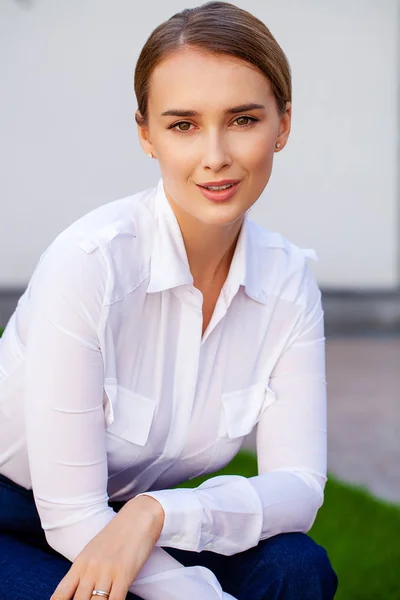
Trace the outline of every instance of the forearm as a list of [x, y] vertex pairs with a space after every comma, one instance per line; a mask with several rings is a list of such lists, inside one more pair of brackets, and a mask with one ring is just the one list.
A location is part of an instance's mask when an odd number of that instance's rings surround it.
[[[219, 583], [212, 572], [203, 567], [186, 568], [161, 548], [154, 547], [150, 555], [133, 582], [130, 587], [130, 591], [139, 595], [146, 600], [164, 600], [166, 597], [177, 600], [184, 597], [189, 597], [193, 600], [210, 600], [229, 599], [229, 595], [224, 594]], [[120, 511], [124, 511], [128, 522], [130, 518], [130, 512], [135, 513], [139, 510], [147, 522], [148, 533], [154, 545], [159, 538], [164, 522], [164, 511], [160, 503], [155, 499], [149, 496], [143, 495], [130, 500]]]
[[142, 569], [129, 588], [131, 592], [138, 595], [145, 600], [180, 600], [185, 597], [191, 600], [236, 600], [230, 595], [223, 591], [216, 577], [209, 569], [200, 566], [190, 567], [185, 567], [161, 548], [155, 547]]
[[[216, 600], [233, 598], [223, 592], [219, 583], [212, 572], [203, 567], [195, 567], [189, 568], [185, 567], [161, 548], [155, 547], [130, 587], [130, 591], [138, 594], [146, 600], [154, 600], [165, 599], [168, 592], [168, 598], [177, 599], [184, 597], [189, 597], [193, 600]], [[142, 495], [134, 498], [125, 504], [121, 510], [125, 512], [128, 522], [130, 517], [129, 512], [135, 512], [139, 510], [148, 521], [148, 531], [154, 545], [159, 538], [164, 522], [164, 511], [160, 503], [150, 496]]]
[[[89, 519], [65, 526], [47, 530], [46, 535], [51, 546], [74, 563], [76, 559], [91, 541], [103, 534], [105, 529], [113, 528], [110, 536], [110, 542], [119, 537], [118, 529], [123, 529], [125, 541], [123, 546], [127, 550], [132, 543], [132, 553], [136, 536], [150, 536], [152, 545], [157, 539], [162, 521], [159, 502], [149, 497], [140, 497], [127, 503], [117, 514], [110, 508], [92, 515]], [[224, 594], [219, 583], [213, 573], [204, 567], [185, 567], [161, 548], [153, 547], [129, 588], [131, 592], [138, 595], [145, 600], [180, 600], [184, 597], [189, 597], [193, 600], [231, 600], [231, 596]], [[121, 522], [117, 529], [113, 526], [119, 518]], [[140, 552], [135, 555], [138, 559]]]
[[282, 469], [249, 478], [238, 476], [222, 476], [211, 478], [195, 489], [175, 489], [152, 492], [154, 498], [164, 505], [166, 516], [163, 531], [156, 545], [164, 546], [199, 552], [205, 550], [225, 555], [232, 555], [257, 545], [259, 541], [283, 532], [300, 531], [305, 532], [309, 530], [323, 501], [324, 477], [308, 473], [298, 473]]
[[287, 471], [277, 471], [249, 478], [249, 482], [260, 496], [263, 513], [263, 525], [259, 540], [263, 540], [282, 533], [295, 532], [307, 533], [313, 524], [319, 509], [323, 502], [323, 493], [325, 478], [315, 475], [303, 474]]
[[157, 546], [163, 546], [198, 552], [206, 550], [226, 555], [232, 555], [255, 546], [259, 541], [262, 528], [262, 505], [258, 493], [245, 477], [237, 475], [211, 477], [197, 488], [182, 488], [147, 492], [161, 503], [165, 511], [165, 522]]

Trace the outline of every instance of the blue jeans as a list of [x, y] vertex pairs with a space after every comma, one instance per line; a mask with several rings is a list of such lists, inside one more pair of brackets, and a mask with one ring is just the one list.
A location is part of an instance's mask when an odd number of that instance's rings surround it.
[[[201, 565], [207, 567], [214, 572], [223, 589], [239, 600], [329, 600], [334, 597], [337, 587], [337, 577], [331, 566], [325, 550], [306, 535], [301, 533], [288, 533], [275, 536], [259, 543], [256, 547], [232, 556], [226, 556], [207, 551], [198, 553], [168, 548], [164, 549], [186, 566]], [[71, 567], [71, 562], [54, 550], [47, 544], [34, 501], [33, 494], [0, 474], [0, 600], [48, 600], [60, 581]], [[129, 593], [126, 600], [139, 600], [137, 596]], [[122, 504], [109, 502], [117, 511]]]

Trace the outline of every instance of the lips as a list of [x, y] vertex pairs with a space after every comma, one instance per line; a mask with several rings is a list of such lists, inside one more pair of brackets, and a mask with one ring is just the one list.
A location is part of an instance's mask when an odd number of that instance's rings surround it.
[[[202, 185], [198, 185], [199, 190], [203, 196], [214, 203], [221, 203], [229, 201], [235, 194], [241, 182], [237, 180], [235, 182], [231, 180], [230, 183], [232, 183], [231, 187], [221, 190], [212, 190], [207, 188]], [[223, 185], [223, 184], [219, 182], [219, 185]]]

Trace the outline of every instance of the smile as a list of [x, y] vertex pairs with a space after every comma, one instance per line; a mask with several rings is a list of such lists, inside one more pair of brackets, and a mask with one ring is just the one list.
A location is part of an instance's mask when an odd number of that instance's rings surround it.
[[236, 184], [231, 183], [233, 184], [227, 184], [220, 186], [201, 186], [203, 187], [210, 190], [214, 190], [216, 191], [223, 190], [227, 189], [231, 187]]
[[201, 185], [197, 184], [197, 186], [204, 197], [211, 201], [215, 203], [227, 202], [234, 196], [240, 184], [240, 181], [232, 183], [227, 183], [219, 186], [215, 185]]

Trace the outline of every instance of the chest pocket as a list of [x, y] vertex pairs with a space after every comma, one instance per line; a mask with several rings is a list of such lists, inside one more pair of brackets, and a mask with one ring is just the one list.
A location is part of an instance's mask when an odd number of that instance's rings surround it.
[[157, 401], [134, 392], [125, 388], [118, 384], [113, 380], [106, 380], [104, 388], [109, 400], [109, 404], [105, 408], [105, 415], [107, 427], [107, 431], [130, 442], [140, 446], [144, 446], [148, 439], [155, 412]]
[[254, 385], [247, 389], [226, 393], [222, 395], [222, 413], [218, 435], [223, 438], [234, 439], [243, 437], [250, 433], [259, 420], [263, 410], [275, 401], [275, 395], [265, 382]]

